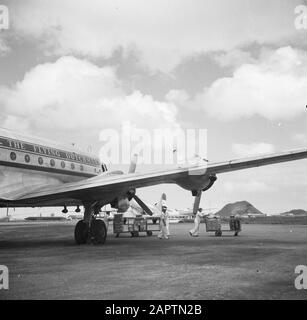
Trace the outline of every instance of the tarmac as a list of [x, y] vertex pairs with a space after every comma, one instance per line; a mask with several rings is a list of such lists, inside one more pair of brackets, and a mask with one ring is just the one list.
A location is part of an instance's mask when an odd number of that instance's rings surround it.
[[105, 300], [122, 299], [235, 299], [307, 299], [307, 290], [296, 290], [294, 282], [297, 275], [294, 270], [297, 265], [307, 265], [307, 225], [242, 225], [243, 229], [237, 238], [231, 233], [224, 233], [222, 237], [215, 237], [213, 233], [205, 233], [205, 224], [201, 225], [200, 237], [193, 238], [187, 232], [192, 228], [192, 224], [171, 224], [171, 239], [162, 241], [156, 237], [156, 233], [152, 236], [131, 237], [126, 234], [116, 238], [112, 233], [111, 224], [106, 244], [101, 246], [89, 245], [78, 246], [74, 242], [73, 235], [75, 222], [23, 223], [0, 223], [0, 265], [6, 265], [9, 269], [9, 290], [0, 289], [0, 300], [7, 299], [101, 299]]

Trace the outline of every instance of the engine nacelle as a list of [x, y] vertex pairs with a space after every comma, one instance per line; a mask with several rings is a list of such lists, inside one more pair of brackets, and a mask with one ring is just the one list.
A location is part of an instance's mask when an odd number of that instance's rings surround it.
[[180, 180], [177, 180], [176, 183], [181, 187], [185, 189], [190, 191], [197, 190], [201, 190], [205, 191], [212, 187], [214, 183], [217, 179], [216, 175], [212, 174], [209, 175], [205, 174], [203, 175], [190, 175]]

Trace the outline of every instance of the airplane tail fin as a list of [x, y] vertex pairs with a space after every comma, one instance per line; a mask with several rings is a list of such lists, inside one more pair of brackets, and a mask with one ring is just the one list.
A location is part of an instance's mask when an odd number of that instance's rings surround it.
[[166, 194], [164, 193], [162, 193], [161, 197], [157, 205], [158, 208], [161, 212], [162, 210], [163, 203], [164, 205], [166, 202]]

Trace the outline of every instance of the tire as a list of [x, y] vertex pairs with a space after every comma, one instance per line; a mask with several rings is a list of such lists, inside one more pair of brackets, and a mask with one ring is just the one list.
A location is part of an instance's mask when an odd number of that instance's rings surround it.
[[84, 244], [87, 242], [89, 234], [89, 229], [88, 224], [83, 221], [85, 220], [81, 220], [76, 224], [74, 233], [75, 241], [78, 245]]
[[100, 220], [93, 220], [91, 224], [90, 230], [91, 240], [93, 244], [104, 244], [106, 239], [107, 233], [107, 229], [105, 225], [104, 221]]
[[152, 236], [153, 232], [152, 234], [152, 231], [147, 231], [147, 236]]

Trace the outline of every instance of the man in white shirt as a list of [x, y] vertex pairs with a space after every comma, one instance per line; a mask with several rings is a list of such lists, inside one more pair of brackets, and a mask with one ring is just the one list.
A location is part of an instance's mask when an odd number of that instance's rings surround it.
[[158, 238], [161, 239], [166, 238], [164, 239], [169, 239], [168, 235], [167, 224], [166, 222], [167, 218], [167, 212], [166, 214], [167, 209], [166, 204], [162, 204], [162, 209], [160, 223], [160, 231], [158, 235]]
[[199, 208], [196, 214], [194, 221], [194, 227], [193, 229], [189, 231], [189, 234], [193, 237], [198, 237], [199, 233], [199, 229], [202, 217], [203, 217], [202, 208]]

